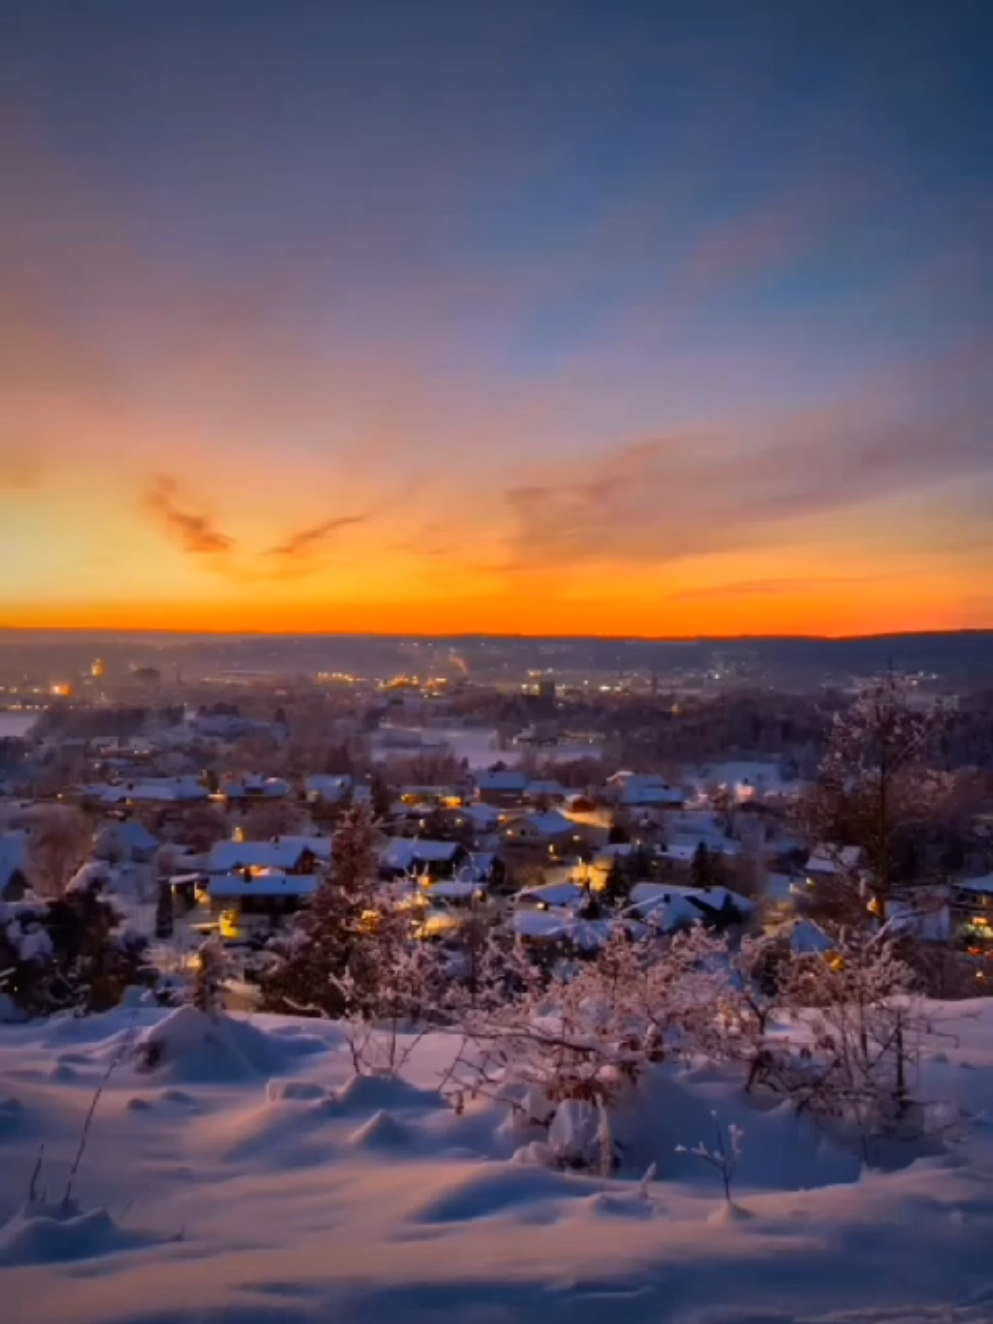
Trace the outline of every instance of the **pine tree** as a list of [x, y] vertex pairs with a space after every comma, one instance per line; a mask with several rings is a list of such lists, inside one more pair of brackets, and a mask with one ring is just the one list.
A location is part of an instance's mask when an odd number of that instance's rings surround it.
[[172, 887], [167, 883], [162, 883], [159, 888], [159, 892], [156, 909], [155, 926], [155, 936], [159, 939], [168, 939], [172, 937], [174, 932], [174, 913]]
[[284, 1012], [311, 1013], [337, 1018], [352, 1013], [373, 977], [363, 945], [376, 921], [378, 870], [374, 829], [366, 807], [354, 804], [346, 811], [333, 838], [331, 869], [321, 881], [299, 924], [276, 950], [280, 961], [263, 983], [264, 1004], [270, 1009]]
[[691, 860], [690, 873], [691, 886], [704, 890], [713, 886], [713, 871], [711, 854], [705, 842], [700, 841]]

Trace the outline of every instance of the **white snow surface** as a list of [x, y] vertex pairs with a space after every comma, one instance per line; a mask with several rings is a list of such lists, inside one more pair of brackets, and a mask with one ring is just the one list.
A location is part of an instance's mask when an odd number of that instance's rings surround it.
[[[615, 1127], [625, 1155], [613, 1180], [549, 1169], [543, 1162], [562, 1137], [522, 1127], [497, 1103], [470, 1103], [459, 1116], [438, 1097], [438, 1082], [456, 1046], [441, 1034], [417, 1044], [400, 1080], [354, 1075], [337, 1026], [324, 1022], [263, 1016], [211, 1020], [188, 1008], [172, 1013], [142, 1008], [0, 1028], [0, 1266], [5, 1318], [57, 1324], [422, 1324], [449, 1319], [474, 1324], [595, 1324], [621, 1315], [628, 1324], [984, 1324], [993, 1319], [993, 1124], [993, 1001], [933, 1006], [943, 1031], [926, 1066], [923, 1094], [953, 1100], [962, 1123], [929, 1147], [899, 1152], [890, 1171], [872, 1173], [781, 1104], [759, 1106], [710, 1063], [659, 1069]], [[713, 1145], [713, 1112], [745, 1131], [730, 1209], [713, 1170], [676, 1146]], [[113, 1061], [69, 1199], [63, 1200], [67, 1176], [95, 1090]], [[149, 1041], [165, 1048], [158, 1066], [143, 1070], [135, 1046]], [[45, 1153], [32, 1204], [27, 1195], [41, 1143]]]

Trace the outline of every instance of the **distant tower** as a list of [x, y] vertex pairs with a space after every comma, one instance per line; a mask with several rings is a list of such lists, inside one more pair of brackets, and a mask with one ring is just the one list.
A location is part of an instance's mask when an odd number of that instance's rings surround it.
[[103, 677], [105, 673], [105, 665], [103, 659], [98, 657], [93, 660], [90, 666], [90, 676], [94, 679], [99, 679]]

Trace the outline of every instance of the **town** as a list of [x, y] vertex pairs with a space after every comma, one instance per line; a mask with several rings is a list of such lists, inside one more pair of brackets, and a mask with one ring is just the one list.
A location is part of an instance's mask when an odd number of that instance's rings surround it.
[[[296, 677], [263, 672], [169, 681], [133, 664], [114, 675], [95, 657], [68, 683], [19, 681], [24, 694], [47, 690], [49, 697], [7, 706], [8, 736], [0, 741], [0, 898], [13, 909], [26, 951], [49, 903], [65, 900], [82, 881], [111, 901], [120, 927], [140, 947], [142, 976], [167, 1001], [206, 938], [216, 935], [228, 953], [227, 1001], [243, 1009], [265, 1005], [266, 972], [279, 962], [274, 951], [323, 885], [332, 885], [334, 833], [351, 807], [364, 806], [375, 834], [376, 873], [384, 893], [403, 899], [411, 941], [458, 947], [466, 929], [501, 927], [544, 954], [591, 954], [617, 931], [676, 933], [698, 922], [718, 932], [777, 934], [793, 945], [831, 946], [820, 921], [838, 919], [842, 884], [857, 884], [880, 925], [899, 926], [944, 994], [984, 992], [993, 939], [993, 715], [988, 692], [949, 692], [928, 675], [891, 675], [894, 697], [923, 731], [906, 767], [896, 767], [886, 838], [825, 801], [824, 767], [836, 723], [844, 721], [859, 682], [797, 695], [749, 687], [725, 653], [723, 685], [661, 690], [657, 672], [648, 687], [561, 685], [549, 669], [524, 670], [522, 681], [474, 681], [461, 655], [433, 647], [439, 676], [365, 679], [339, 672]], [[929, 805], [901, 807], [904, 786], [925, 771], [941, 782]], [[10, 938], [3, 962], [9, 988], [32, 985]], [[873, 881], [883, 851], [887, 878]]]

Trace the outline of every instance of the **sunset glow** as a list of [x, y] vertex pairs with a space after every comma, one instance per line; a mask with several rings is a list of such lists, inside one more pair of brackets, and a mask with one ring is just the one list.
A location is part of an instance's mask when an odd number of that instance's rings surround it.
[[772, 42], [742, 38], [689, 5], [674, 28], [650, 4], [607, 7], [430, 5], [290, 6], [246, 4], [23, 6], [1, 44], [0, 257], [0, 625], [314, 632], [324, 630], [628, 634], [855, 633], [993, 626], [993, 472], [988, 147], [993, 118], [977, 92], [983, 72], [964, 7], [921, 23], [895, 52], [891, 32], [866, 24], [829, 40], [810, 6]]

